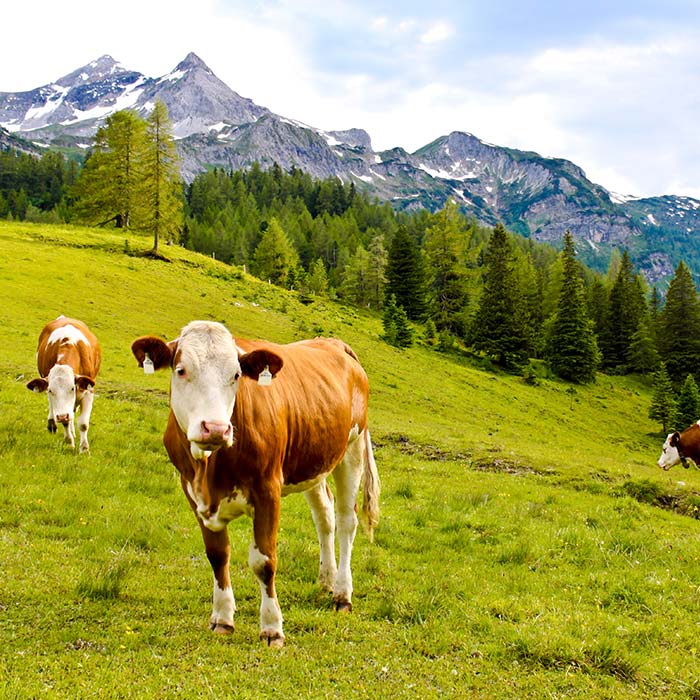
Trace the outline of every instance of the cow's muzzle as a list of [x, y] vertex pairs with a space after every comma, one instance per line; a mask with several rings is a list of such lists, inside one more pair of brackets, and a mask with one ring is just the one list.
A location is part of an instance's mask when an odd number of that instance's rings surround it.
[[56, 415], [55, 419], [57, 423], [66, 426], [69, 424], [70, 420], [70, 414], [65, 413], [67, 414], [64, 414]]
[[195, 436], [192, 441], [203, 449], [212, 450], [225, 446], [230, 446], [233, 441], [233, 428], [230, 422], [226, 423], [209, 421], [202, 421], [200, 427], [199, 435]]

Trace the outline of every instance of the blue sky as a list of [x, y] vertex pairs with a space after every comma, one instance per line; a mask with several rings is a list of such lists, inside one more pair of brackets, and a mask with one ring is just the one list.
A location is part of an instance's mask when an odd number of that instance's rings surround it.
[[644, 196], [680, 193], [700, 198], [700, 8], [698, 0], [621, 1], [447, 0], [410, 1], [212, 0], [121, 0], [117, 5], [85, 0], [68, 1], [40, 0], [27, 8], [15, 2], [3, 9], [4, 25], [27, 30], [4, 33], [0, 48], [0, 91], [28, 90], [52, 81], [106, 53], [130, 68], [154, 77], [167, 73], [192, 50], [233, 90], [280, 114], [326, 130], [360, 127], [369, 132], [375, 150], [401, 146], [410, 152], [452, 130], [469, 132], [488, 142], [573, 160], [594, 181], [617, 193]]

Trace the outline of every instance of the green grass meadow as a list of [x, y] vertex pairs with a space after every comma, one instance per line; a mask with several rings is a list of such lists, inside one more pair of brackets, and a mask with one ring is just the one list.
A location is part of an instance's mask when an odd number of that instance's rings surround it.
[[[656, 465], [663, 437], [647, 416], [650, 388], [638, 379], [600, 376], [595, 384], [575, 387], [543, 377], [535, 387], [518, 377], [481, 371], [474, 362], [418, 345], [401, 351], [382, 342], [379, 318], [323, 299], [302, 305], [296, 295], [264, 284], [239, 270], [175, 247], [163, 248], [169, 262], [141, 256], [151, 242], [135, 236], [91, 229], [0, 222], [0, 458], [0, 698], [513, 698], [658, 698], [700, 700], [700, 469], [661, 471]], [[223, 638], [208, 631], [213, 581], [198, 528], [160, 441], [168, 414], [167, 373], [144, 376], [129, 351], [134, 337], [151, 333], [171, 339], [192, 319], [222, 320], [237, 335], [286, 342], [322, 334], [343, 337], [358, 353], [371, 381], [370, 423], [382, 484], [381, 521], [373, 543], [359, 530], [354, 555], [355, 596], [352, 614], [335, 614], [330, 598], [316, 586], [318, 547], [304, 497], [292, 495], [283, 501], [277, 586], [285, 623], [286, 647], [269, 649], [258, 640], [259, 591], [246, 559], [252, 524], [244, 518], [231, 523], [232, 575], [238, 608], [234, 634]], [[61, 313], [85, 320], [101, 341], [104, 355], [90, 431], [91, 454], [79, 455], [46, 430], [47, 399], [24, 388], [36, 374], [35, 351], [41, 326]]]

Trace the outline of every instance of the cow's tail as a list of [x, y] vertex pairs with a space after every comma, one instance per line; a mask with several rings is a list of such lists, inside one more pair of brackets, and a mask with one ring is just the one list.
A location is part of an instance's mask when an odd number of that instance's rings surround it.
[[374, 535], [374, 530], [377, 526], [379, 522], [379, 517], [380, 481], [376, 463], [374, 457], [369, 430], [367, 427], [364, 431], [365, 448], [364, 451], [364, 468], [362, 480], [362, 490], [363, 496], [362, 513], [366, 526], [370, 541], [373, 541]]

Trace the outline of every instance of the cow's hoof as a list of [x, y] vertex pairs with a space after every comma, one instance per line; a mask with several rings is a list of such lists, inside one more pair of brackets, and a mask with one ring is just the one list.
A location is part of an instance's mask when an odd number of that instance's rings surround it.
[[89, 454], [89, 446], [85, 446], [81, 445], [79, 450], [81, 454]]
[[233, 624], [219, 623], [210, 623], [210, 628], [215, 634], [224, 635], [229, 635], [233, 633], [235, 629]]
[[347, 602], [337, 601], [335, 604], [336, 611], [342, 613], [348, 613], [352, 612], [352, 602]]
[[260, 636], [262, 641], [267, 643], [270, 648], [281, 648], [284, 646], [285, 640], [284, 636], [278, 633], [274, 632], [261, 632]]

